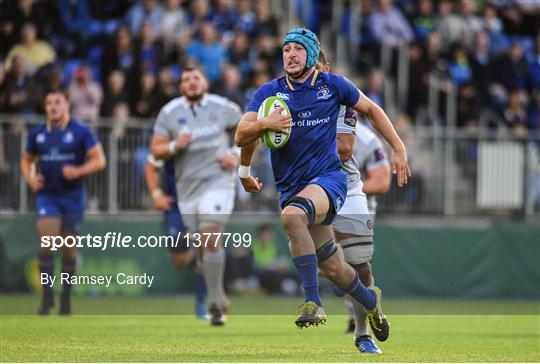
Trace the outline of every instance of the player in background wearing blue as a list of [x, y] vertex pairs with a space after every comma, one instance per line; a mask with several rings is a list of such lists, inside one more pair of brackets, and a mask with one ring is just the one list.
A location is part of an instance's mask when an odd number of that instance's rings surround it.
[[[177, 204], [177, 196], [175, 183], [174, 162], [170, 159], [165, 161], [157, 160], [150, 153], [145, 168], [145, 175], [146, 183], [155, 207], [163, 212], [164, 218], [163, 225], [165, 233], [170, 236], [175, 237], [179, 234], [184, 235], [187, 231]], [[195, 308], [196, 314], [199, 319], [208, 319], [205, 303], [206, 287], [203, 276], [199, 271], [195, 261], [195, 255], [188, 245], [186, 239], [181, 239], [181, 244], [178, 246], [173, 246], [169, 247], [173, 264], [176, 269], [180, 269], [193, 264], [194, 272], [193, 280], [195, 291]], [[164, 191], [160, 186], [160, 169], [164, 171]]]
[[[389, 189], [391, 181], [390, 170], [382, 144], [373, 131], [364, 125], [358, 124], [354, 109], [343, 106], [337, 124], [337, 143], [343, 171], [347, 176], [347, 197], [333, 224], [334, 233], [337, 241], [343, 251], [345, 261], [357, 271], [363, 284], [370, 287], [375, 281], [372, 276], [371, 263], [374, 251], [373, 238], [373, 230], [376, 203], [373, 195], [385, 193]], [[378, 354], [382, 353], [369, 334], [367, 323], [367, 317], [365, 308], [347, 296], [345, 302], [349, 310], [350, 319], [347, 332], [354, 332], [354, 344], [361, 353]], [[321, 49], [316, 68], [326, 73], [330, 71], [330, 65]], [[379, 341], [384, 341], [388, 338], [389, 330], [373, 331]], [[343, 296], [342, 292], [334, 287], [337, 296]], [[369, 195], [370, 204], [366, 195]]]
[[[46, 123], [31, 130], [28, 136], [27, 144], [21, 160], [21, 172], [33, 192], [37, 193], [36, 203], [37, 223], [37, 231], [41, 241], [41, 236], [77, 236], [81, 231], [86, 202], [86, 195], [83, 182], [83, 177], [97, 172], [105, 168], [106, 162], [102, 148], [95, 136], [85, 124], [70, 116], [68, 98], [65, 92], [58, 90], [47, 92], [45, 100]], [[54, 252], [48, 247], [40, 247], [38, 257], [41, 276], [46, 275], [50, 279], [54, 274]], [[75, 274], [76, 256], [76, 249], [63, 246], [62, 251], [62, 273], [67, 274], [69, 278]], [[50, 284], [44, 284], [42, 302], [38, 313], [44, 315], [49, 313], [54, 304], [53, 290]], [[61, 296], [59, 313], [65, 315], [71, 314], [71, 284], [64, 282]], [[37, 163], [37, 171], [33, 170]]]
[[[361, 283], [358, 273], [345, 262], [335, 243], [331, 224], [335, 214], [341, 207], [347, 194], [347, 178], [342, 171], [336, 143], [336, 125], [341, 105], [349, 106], [369, 117], [373, 124], [393, 148], [392, 165], [398, 179], [398, 185], [403, 187], [410, 175], [405, 147], [385, 113], [365, 96], [346, 78], [328, 73], [320, 73], [314, 68], [320, 52], [320, 45], [315, 33], [303, 28], [294, 28], [282, 40], [283, 62], [286, 76], [271, 81], [261, 86], [254, 95], [238, 125], [235, 137], [236, 144], [242, 148], [241, 163], [239, 174], [244, 189], [249, 192], [259, 192], [262, 186], [258, 180], [250, 175], [249, 167], [257, 139], [268, 129], [285, 133], [291, 128], [289, 141], [285, 146], [271, 152], [272, 165], [282, 209], [281, 223], [290, 240], [290, 248], [294, 264], [300, 276], [305, 295], [305, 303], [299, 306], [299, 315], [295, 322], [299, 328], [326, 322], [326, 318], [318, 292], [317, 266], [340, 289], [362, 304], [367, 310], [371, 322], [381, 330], [388, 330], [388, 324], [382, 311], [380, 290], [374, 286], [367, 288]], [[291, 112], [290, 116], [281, 115], [281, 107], [266, 117], [257, 121], [257, 111], [264, 100], [271, 96], [278, 96], [286, 102]]]

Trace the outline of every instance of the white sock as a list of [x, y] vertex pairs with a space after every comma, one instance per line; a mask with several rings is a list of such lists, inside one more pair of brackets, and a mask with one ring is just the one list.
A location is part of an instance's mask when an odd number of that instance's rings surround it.
[[[352, 299], [354, 318], [355, 316], [355, 327], [354, 336], [356, 337], [369, 335], [369, 332], [367, 318], [367, 313], [364, 307], [358, 302]], [[372, 275], [370, 287], [374, 285], [374, 279]]]
[[203, 265], [204, 277], [207, 288], [207, 292], [208, 296], [207, 301], [210, 305], [215, 303], [222, 304], [223, 298], [225, 296], [223, 284], [225, 264], [225, 251], [213, 252], [204, 251], [203, 255], [202, 264]]
[[346, 296], [345, 298], [344, 296], [344, 301], [345, 305], [347, 308], [349, 316], [349, 319], [354, 319], [354, 310], [351, 298]]

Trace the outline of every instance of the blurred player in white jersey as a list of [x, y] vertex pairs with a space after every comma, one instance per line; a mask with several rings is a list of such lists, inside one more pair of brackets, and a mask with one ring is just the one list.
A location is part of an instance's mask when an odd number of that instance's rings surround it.
[[[342, 106], [337, 125], [337, 143], [343, 171], [347, 176], [347, 197], [343, 206], [333, 223], [335, 236], [343, 251], [345, 261], [351, 265], [358, 273], [363, 284], [369, 286], [373, 284], [372, 272], [370, 263], [373, 255], [373, 227], [376, 201], [373, 195], [385, 193], [390, 187], [390, 168], [381, 143], [373, 132], [365, 126], [357, 123], [356, 115], [353, 109]], [[366, 311], [363, 306], [358, 304], [354, 300], [346, 299], [346, 303], [350, 306], [351, 322], [349, 326], [350, 332], [354, 331], [354, 343], [360, 352], [377, 354], [381, 352], [369, 335]], [[325, 72], [329, 72], [330, 66], [323, 52], [320, 52], [317, 67]], [[387, 336], [375, 332], [378, 339], [382, 341], [386, 340]], [[370, 195], [372, 209], [368, 207], [368, 199], [366, 195]], [[336, 294], [343, 295], [340, 291], [336, 289]], [[364, 176], [364, 185], [360, 176]], [[356, 318], [357, 324], [354, 324]]]
[[212, 325], [222, 325], [226, 322], [224, 314], [229, 304], [223, 288], [223, 280], [225, 264], [225, 254], [220, 237], [234, 204], [237, 158], [230, 147], [232, 134], [240, 118], [240, 109], [237, 105], [222, 97], [207, 93], [208, 83], [203, 71], [198, 67], [186, 67], [180, 77], [180, 88], [183, 96], [172, 100], [162, 108], [157, 118], [151, 145], [151, 150], [154, 158], [164, 160], [174, 157], [174, 165], [179, 209], [190, 234], [192, 244], [201, 244], [199, 251], [200, 261], [207, 288], [208, 299]]

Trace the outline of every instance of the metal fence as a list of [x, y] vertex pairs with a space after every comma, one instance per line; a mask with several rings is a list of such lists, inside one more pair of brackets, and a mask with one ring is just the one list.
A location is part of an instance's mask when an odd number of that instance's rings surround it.
[[[407, 146], [413, 176], [406, 188], [400, 189], [393, 183], [390, 191], [379, 199], [379, 213], [386, 214], [477, 215], [533, 216], [540, 213], [540, 133], [518, 139], [504, 132], [481, 128], [474, 131], [438, 126], [398, 126], [398, 131]], [[144, 185], [144, 166], [148, 153], [153, 120], [131, 120], [120, 127], [114, 120], [102, 119], [93, 126], [103, 146], [108, 161], [106, 170], [87, 178], [88, 212], [111, 212], [152, 210], [152, 203]], [[34, 196], [20, 175], [19, 162], [30, 128], [43, 120], [40, 116], [2, 115], [0, 119], [0, 207], [5, 211], [32, 211], [34, 204]], [[268, 207], [277, 209], [276, 194], [268, 193], [258, 196], [241, 195], [237, 210], [257, 210]], [[259, 172], [271, 176], [267, 162], [258, 166]], [[268, 152], [261, 146], [261, 155]], [[265, 189], [272, 189], [267, 180]]]

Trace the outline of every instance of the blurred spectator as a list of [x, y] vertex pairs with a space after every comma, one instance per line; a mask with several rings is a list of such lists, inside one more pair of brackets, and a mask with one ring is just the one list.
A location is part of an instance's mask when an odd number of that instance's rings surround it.
[[249, 247], [239, 246], [241, 247], [236, 247], [227, 251], [227, 258], [225, 276], [225, 281], [227, 282], [231, 289], [239, 293], [254, 292], [259, 289], [259, 283], [256, 277], [253, 262], [253, 255]]
[[236, 26], [237, 29], [245, 33], [249, 36], [253, 35], [255, 31], [255, 23], [256, 17], [253, 11], [252, 4], [252, 0], [237, 0], [237, 6], [238, 20]]
[[498, 10], [501, 15], [504, 25], [505, 32], [509, 34], [532, 34], [536, 32], [540, 29], [540, 1], [524, 0], [515, 0], [513, 1], [498, 1], [494, 3], [498, 6]]
[[380, 58], [380, 45], [375, 40], [369, 20], [373, 11], [374, 6], [374, 2], [363, 1], [358, 3], [357, 11], [350, 14], [351, 17], [350, 24], [359, 24], [358, 35], [359, 51], [360, 55], [358, 60], [359, 66], [358, 65], [359, 72], [363, 75], [375, 64], [379, 62]]
[[189, 27], [187, 15], [183, 8], [181, 6], [183, 0], [166, 0], [161, 15], [161, 35], [167, 47], [175, 43], [180, 34], [189, 31]]
[[426, 50], [426, 57], [429, 64], [429, 70], [432, 71], [436, 68], [440, 69], [444, 68], [440, 63], [442, 62], [441, 51], [441, 46], [442, 48], [440, 36], [437, 32], [432, 32], [427, 35]]
[[476, 92], [477, 92], [473, 84], [471, 83], [467, 83], [460, 87], [458, 93], [457, 118], [457, 127], [466, 127], [468, 128], [477, 127], [480, 115], [480, 110], [481, 108], [477, 98]]
[[117, 70], [111, 72], [109, 76], [107, 81], [107, 85], [105, 89], [104, 98], [101, 108], [101, 115], [109, 117], [113, 115], [115, 108], [120, 104], [128, 104], [128, 96], [126, 90], [126, 84], [124, 72]]
[[398, 47], [399, 45], [409, 43], [414, 39], [414, 35], [408, 23], [405, 18], [397, 8], [393, 6], [393, 0], [378, 0], [377, 7], [373, 12], [369, 20], [370, 29], [376, 41], [386, 43], [393, 47]]
[[233, 101], [242, 107], [245, 101], [243, 93], [240, 87], [241, 83], [241, 75], [239, 71], [238, 67], [232, 65], [228, 65], [224, 67], [222, 75], [222, 79], [218, 86], [214, 90], [214, 92], [229, 99]]
[[150, 25], [154, 34], [160, 34], [162, 17], [162, 9], [157, 0], [138, 0], [132, 7], [126, 15], [126, 21], [132, 34], [137, 34], [139, 30], [144, 22], [149, 22]]
[[119, 70], [123, 71], [128, 81], [128, 87], [130, 87], [135, 75], [135, 66], [136, 64], [134, 56], [132, 37], [128, 27], [122, 26], [117, 29], [114, 41], [109, 44], [105, 50], [102, 60], [102, 72], [104, 81], [108, 79], [111, 72], [115, 70]]
[[139, 36], [135, 43], [135, 55], [136, 59], [135, 63], [136, 73], [136, 78], [147, 72], [151, 72], [156, 76], [163, 61], [164, 55], [163, 45], [161, 41], [155, 37], [155, 35], [149, 22], [144, 21], [141, 26]]
[[196, 33], [200, 31], [200, 29], [204, 23], [211, 21], [211, 15], [209, 1], [207, 0], [194, 0], [191, 4], [191, 19], [190, 17], [191, 31], [192, 33]]
[[413, 22], [414, 26], [414, 31], [417, 39], [421, 41], [425, 41], [429, 33], [436, 30], [438, 26], [437, 22], [437, 18], [433, 15], [433, 0], [421, 0], [417, 3], [418, 7], [418, 13]]
[[10, 70], [13, 58], [18, 54], [24, 58], [26, 65], [26, 73], [32, 75], [41, 67], [56, 60], [56, 54], [53, 48], [45, 41], [37, 40], [36, 35], [36, 27], [30, 23], [26, 23], [21, 30], [21, 42], [12, 47], [7, 56], [5, 62], [6, 70]]
[[516, 89], [511, 89], [509, 93], [509, 100], [508, 105], [503, 114], [505, 123], [507, 127], [512, 128], [519, 128], [527, 126], [527, 112], [525, 106], [525, 94], [522, 90]]
[[472, 0], [460, 0], [459, 5], [459, 15], [455, 14], [450, 14], [442, 19], [439, 30], [443, 44], [443, 49], [447, 50], [451, 48], [454, 44], [458, 42], [468, 47], [472, 44], [474, 35], [478, 31], [482, 28], [482, 21], [474, 14], [476, 3]]
[[256, 0], [255, 7], [256, 22], [255, 23], [255, 35], [269, 35], [273, 37], [279, 37], [279, 25], [277, 20], [275, 16], [271, 13], [271, 9], [269, 0]]
[[497, 15], [497, 11], [495, 5], [487, 1], [484, 6], [483, 12], [483, 16], [481, 20], [483, 29], [487, 30], [490, 33], [501, 33], [503, 30], [503, 25], [501, 19]]
[[160, 69], [158, 76], [158, 90], [159, 108], [160, 108], [172, 99], [179, 96], [179, 89], [176, 81], [173, 77], [168, 67], [163, 67], [165, 68]]
[[71, 56], [72, 55], [71, 50], [75, 52], [75, 55], [81, 57], [86, 55], [86, 43], [88, 39], [89, 32], [89, 28], [91, 20], [90, 8], [86, 0], [56, 0], [56, 4], [58, 16], [58, 20], [61, 31], [61, 48], [67, 48], [65, 43], [70, 42], [67, 54]]
[[411, 44], [409, 51], [409, 87], [408, 104], [407, 108], [409, 115], [414, 118], [419, 108], [427, 103], [429, 74], [431, 66], [429, 60], [420, 44], [420, 43], [415, 42]]
[[246, 33], [240, 31], [236, 31], [232, 40], [228, 54], [229, 62], [238, 66], [242, 75], [243, 76], [247, 76], [251, 71], [250, 48], [249, 40]]
[[211, 16], [211, 20], [216, 29], [221, 35], [226, 37], [228, 32], [233, 30], [238, 20], [238, 15], [233, 5], [232, 0], [216, 0], [216, 5], [214, 10]]
[[47, 4], [43, 2], [28, 0], [19, 0], [17, 1], [5, 1], [0, 6], [0, 24], [4, 24], [2, 27], [10, 28], [9, 32], [12, 33], [10, 37], [13, 43], [9, 44], [10, 48], [17, 39], [21, 31], [22, 26], [27, 23], [31, 23], [35, 25], [38, 38], [47, 39], [51, 32], [51, 17], [47, 10]]
[[279, 74], [282, 70], [281, 48], [275, 43], [275, 38], [267, 34], [261, 34], [256, 39], [256, 43], [253, 51], [253, 55], [249, 58], [253, 60], [251, 64], [252, 69], [256, 71], [267, 71], [274, 75]]
[[140, 84], [133, 100], [131, 109], [134, 116], [144, 118], [152, 117], [156, 116], [159, 110], [159, 96], [156, 90], [156, 78], [153, 73], [146, 71], [140, 78]]
[[364, 91], [365, 95], [369, 98], [375, 103], [381, 107], [384, 107], [383, 92], [383, 76], [381, 72], [377, 70], [374, 70], [368, 75], [366, 87]]
[[10, 71], [6, 73], [5, 79], [3, 83], [0, 83], [0, 109], [2, 112], [13, 113], [30, 113], [35, 111], [38, 101], [34, 98], [35, 94], [33, 91], [35, 87], [33, 78], [26, 71], [26, 64], [24, 58], [16, 54], [12, 59], [12, 67]]
[[437, 5], [436, 22], [437, 22], [439, 29], [440, 27], [442, 22], [448, 17], [452, 15], [454, 2], [453, 0], [440, 0]]
[[467, 82], [471, 80], [472, 74], [470, 65], [467, 56], [466, 50], [461, 44], [456, 44], [452, 52], [452, 59], [449, 66], [449, 73], [451, 78], [454, 83], [460, 86]]
[[221, 76], [221, 68], [223, 64], [227, 59], [225, 48], [217, 41], [217, 36], [216, 31], [213, 25], [209, 23], [204, 23], [201, 28], [200, 40], [196, 39], [190, 43], [187, 49], [187, 55], [190, 61], [194, 61], [203, 66], [208, 77], [211, 82], [218, 80]]
[[497, 77], [506, 88], [511, 88], [528, 89], [530, 84], [530, 75], [529, 66], [524, 56], [524, 51], [522, 45], [514, 41], [500, 61], [496, 63], [495, 70]]
[[[113, 135], [117, 138], [122, 139], [125, 135], [125, 127], [128, 122], [130, 117], [129, 106], [127, 103], [122, 102], [117, 104], [116, 104], [112, 112], [113, 131]], [[125, 151], [119, 155], [119, 161], [129, 161], [130, 157], [129, 152], [127, 154]]]
[[258, 227], [257, 232], [257, 238], [252, 243], [251, 247], [253, 254], [253, 260], [255, 269], [261, 288], [270, 293], [294, 294], [298, 288], [297, 279], [293, 273], [291, 273], [289, 260], [283, 255], [279, 255], [275, 239], [275, 235], [271, 225], [263, 225]]
[[91, 76], [89, 68], [85, 66], [81, 66], [74, 71], [73, 78], [68, 88], [68, 93], [70, 104], [71, 113], [76, 117], [86, 121], [92, 122], [97, 121], [103, 97], [101, 86], [90, 78]]
[[483, 30], [476, 33], [474, 41], [474, 45], [469, 55], [469, 60], [472, 76], [472, 80], [476, 88], [479, 92], [480, 102], [488, 102], [488, 91], [489, 85], [494, 81], [493, 68], [493, 63], [489, 48], [489, 34]]

